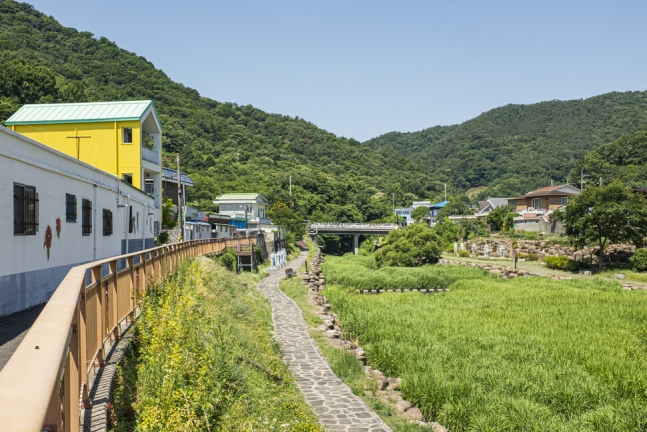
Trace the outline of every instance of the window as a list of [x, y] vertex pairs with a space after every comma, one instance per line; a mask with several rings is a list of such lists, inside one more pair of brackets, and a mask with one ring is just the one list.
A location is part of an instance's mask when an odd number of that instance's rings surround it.
[[38, 230], [38, 196], [35, 187], [18, 184], [14, 184], [14, 235], [35, 235]]
[[104, 236], [108, 236], [112, 234], [113, 232], [113, 225], [112, 214], [111, 210], [107, 209], [103, 209], [103, 234]]
[[541, 198], [536, 198], [532, 200], [532, 206], [537, 210], [541, 210], [542, 208], [542, 202]]
[[509, 203], [514, 211], [515, 209], [516, 211], [517, 205], [516, 200], [510, 200]]
[[77, 203], [76, 196], [71, 194], [66, 194], [66, 222], [77, 222]]
[[568, 203], [568, 197], [561, 197], [561, 202], [562, 206], [566, 206]]
[[85, 236], [92, 234], [92, 201], [86, 199], [82, 199], [82, 235]]
[[154, 179], [146, 178], [145, 181], [145, 192], [151, 195], [154, 195]]
[[125, 173], [122, 175], [125, 182], [132, 185], [133, 183], [132, 174], [128, 173]]
[[132, 144], [132, 128], [123, 128], [123, 143], [126, 144]]

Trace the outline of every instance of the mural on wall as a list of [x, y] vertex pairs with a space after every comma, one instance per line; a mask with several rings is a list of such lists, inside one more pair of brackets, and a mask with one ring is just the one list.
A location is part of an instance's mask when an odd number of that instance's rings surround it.
[[52, 240], [52, 231], [50, 226], [48, 225], [45, 231], [45, 236], [44, 247], [46, 248], [47, 252], [47, 259], [49, 262], [51, 244]]
[[60, 238], [61, 228], [61, 220], [60, 218], [56, 218], [56, 230], [57, 238], [61, 239]]

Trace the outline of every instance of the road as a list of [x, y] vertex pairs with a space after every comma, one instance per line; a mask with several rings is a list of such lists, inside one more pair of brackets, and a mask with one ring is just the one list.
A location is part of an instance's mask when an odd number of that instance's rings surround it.
[[7, 316], [0, 317], [0, 371], [2, 369], [18, 346], [44, 307], [44, 304]]

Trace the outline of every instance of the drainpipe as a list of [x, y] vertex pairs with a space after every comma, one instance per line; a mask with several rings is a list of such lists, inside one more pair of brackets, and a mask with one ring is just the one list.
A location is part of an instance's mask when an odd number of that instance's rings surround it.
[[128, 254], [129, 252], [129, 234], [131, 221], [130, 218], [130, 196], [128, 193], [126, 196], [126, 219], [125, 246], [125, 253]]
[[94, 212], [93, 219], [94, 219], [93, 226], [94, 226], [93, 233], [93, 261], [97, 260], [96, 252], [97, 250], [97, 242], [96, 233], [98, 228], [97, 221], [97, 187], [96, 183], [93, 187], [93, 214]]

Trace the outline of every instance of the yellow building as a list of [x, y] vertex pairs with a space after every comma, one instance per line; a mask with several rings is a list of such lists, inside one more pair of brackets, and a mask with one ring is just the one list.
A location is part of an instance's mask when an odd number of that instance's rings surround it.
[[38, 142], [62, 152], [114, 175], [154, 196], [156, 208], [161, 206], [161, 125], [152, 101], [141, 101], [24, 105], [4, 123], [7, 127]]

